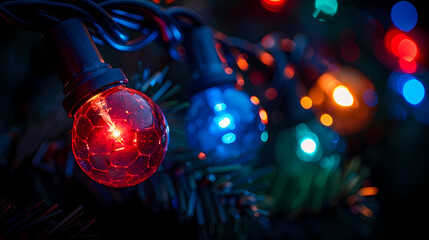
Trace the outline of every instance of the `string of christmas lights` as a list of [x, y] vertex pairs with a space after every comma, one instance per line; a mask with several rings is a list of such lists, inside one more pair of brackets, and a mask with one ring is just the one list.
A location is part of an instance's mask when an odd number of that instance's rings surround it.
[[[61, 81], [64, 95], [63, 107], [68, 117], [73, 118], [70, 135], [63, 134], [60, 140], [45, 140], [33, 149], [20, 153], [17, 159], [31, 158], [32, 166], [54, 175], [60, 167], [64, 178], [76, 178], [101, 204], [124, 203], [133, 193], [144, 204], [156, 212], [174, 210], [182, 224], [195, 223], [199, 239], [227, 238], [248, 239], [252, 233], [249, 224], [262, 231], [253, 238], [280, 239], [285, 236], [300, 239], [281, 231], [268, 231], [269, 226], [281, 223], [291, 226], [295, 216], [304, 216], [342, 211], [343, 207], [353, 214], [372, 220], [377, 211], [374, 199], [379, 190], [367, 179], [371, 172], [359, 156], [352, 157], [345, 152], [349, 147], [345, 137], [359, 135], [371, 124], [379, 107], [380, 95], [371, 79], [359, 69], [346, 64], [356, 62], [361, 53], [354, 40], [346, 41], [341, 47], [340, 54], [344, 61], [329, 58], [322, 54], [308, 37], [301, 33], [291, 36], [279, 31], [267, 34], [257, 43], [224, 34], [210, 27], [197, 12], [183, 7], [161, 7], [158, 1], [109, 0], [105, 1], [71, 0], [37, 1], [8, 1], [0, 4], [0, 17], [16, 28], [43, 33], [42, 44]], [[428, 123], [424, 78], [426, 73], [423, 38], [413, 30], [417, 23], [417, 11], [411, 3], [401, 0], [390, 9], [393, 26], [382, 36], [372, 36], [375, 57], [393, 72], [388, 78], [388, 89], [403, 101], [389, 108], [393, 119], [404, 120], [411, 111], [419, 122]], [[172, 62], [185, 64], [190, 76], [183, 85], [175, 85], [176, 79], [167, 80], [169, 65], [153, 74], [147, 66], [139, 65], [140, 71], [129, 79], [120, 68], [114, 68], [106, 62], [98, 48], [102, 46], [121, 52], [139, 52], [155, 45], [163, 49]], [[316, 21], [329, 21], [337, 12], [339, 6], [336, 0], [315, 0], [313, 16]], [[7, 234], [29, 230], [29, 226], [12, 217], [6, 219], [0, 227]], [[33, 206], [32, 210], [51, 231], [46, 236], [59, 231], [64, 223], [46, 224], [45, 219], [56, 207], [47, 210]], [[261, 7], [274, 14], [280, 12], [288, 2], [260, 0]], [[95, 219], [77, 225], [76, 237], [93, 224]], [[190, 96], [184, 102], [171, 98], [182, 91], [188, 91]], [[29, 134], [17, 145], [22, 148], [34, 135]], [[264, 150], [272, 152], [273, 159], [267, 159], [260, 153]], [[14, 154], [4, 153], [4, 159], [12, 159]], [[267, 150], [263, 147], [270, 141], [275, 144]], [[11, 214], [6, 205], [0, 205], [5, 212]], [[61, 162], [54, 159], [59, 156], [65, 159]], [[48, 121], [65, 122], [60, 118]], [[371, 25], [376, 33], [376, 22]], [[75, 162], [81, 169], [74, 169]], [[17, 144], [11, 141], [6, 146]], [[301, 231], [302, 225], [294, 228]]]

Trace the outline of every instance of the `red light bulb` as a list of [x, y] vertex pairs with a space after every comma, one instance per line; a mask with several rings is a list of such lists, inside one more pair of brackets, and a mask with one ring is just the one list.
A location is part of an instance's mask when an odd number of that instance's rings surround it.
[[84, 23], [79, 19], [73, 18], [58, 24], [45, 34], [42, 41], [48, 52], [54, 61], [58, 74], [64, 86], [63, 91], [65, 95], [63, 105], [68, 115], [75, 118], [72, 131], [72, 150], [79, 165], [86, 174], [99, 183], [114, 187], [126, 187], [136, 185], [149, 177], [159, 168], [166, 154], [168, 142], [168, 127], [164, 116], [160, 108], [148, 97], [141, 92], [124, 87], [128, 80], [121, 69], [112, 69], [110, 65], [104, 61]]
[[72, 149], [78, 163], [85, 173], [98, 182], [105, 185], [115, 187], [126, 187], [136, 185], [151, 176], [161, 164], [167, 151], [168, 139], [168, 127], [164, 116], [160, 108], [149, 97], [138, 91], [121, 86], [116, 86], [96, 95], [90, 99], [77, 110], [72, 132]]
[[269, 11], [274, 12], [280, 12], [285, 4], [286, 2], [286, 0], [261, 0], [261, 4]]

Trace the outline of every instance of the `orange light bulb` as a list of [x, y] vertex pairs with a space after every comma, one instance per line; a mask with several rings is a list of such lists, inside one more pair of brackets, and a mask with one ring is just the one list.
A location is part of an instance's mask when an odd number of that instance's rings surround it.
[[[335, 130], [342, 135], [348, 135], [357, 133], [363, 130], [369, 124], [375, 113], [378, 99], [375, 90], [374, 86], [370, 80], [362, 73], [350, 67], [339, 67], [338, 70], [329, 70], [320, 76], [316, 82], [311, 87], [308, 92], [308, 96], [312, 103], [311, 109], [315, 112], [323, 125], [328, 126]], [[300, 103], [304, 108], [307, 101], [303, 98]]]

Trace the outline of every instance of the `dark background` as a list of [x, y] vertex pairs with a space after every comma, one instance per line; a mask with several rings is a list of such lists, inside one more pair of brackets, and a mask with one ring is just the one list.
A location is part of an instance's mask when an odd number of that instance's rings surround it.
[[[169, 5], [185, 5], [199, 12], [210, 26], [228, 35], [243, 38], [257, 44], [266, 34], [275, 31], [283, 31], [291, 36], [300, 33], [305, 34], [312, 44], [324, 49], [327, 54], [341, 61], [339, 46], [344, 36], [353, 35], [360, 45], [361, 55], [358, 61], [352, 64], [346, 63], [359, 69], [371, 79], [376, 87], [380, 99], [377, 114], [370, 126], [362, 132], [345, 138], [348, 145], [347, 152], [350, 156], [359, 155], [371, 170], [370, 180], [379, 190], [377, 197], [379, 208], [373, 224], [375, 230], [370, 238], [387, 239], [403, 234], [409, 237], [422, 235], [427, 237], [427, 230], [429, 208], [427, 202], [427, 191], [429, 184], [429, 126], [414, 119], [412, 114], [400, 121], [390, 118], [388, 110], [392, 100], [387, 85], [387, 79], [391, 70], [376, 59], [369, 43], [359, 37], [359, 23], [354, 14], [360, 11], [367, 11], [387, 29], [391, 25], [390, 10], [396, 1], [338, 1], [338, 11], [332, 20], [321, 22], [312, 18], [314, 1], [288, 0], [283, 10], [279, 13], [272, 13], [264, 9], [258, 0], [236, 1], [219, 0], [205, 1], [177, 1]], [[6, 135], [17, 134], [28, 137], [27, 153], [18, 145], [8, 147], [14, 156], [25, 159], [45, 137], [53, 139], [67, 134], [70, 129], [71, 120], [67, 118], [61, 107], [62, 95], [62, 86], [39, 44], [41, 33], [18, 30], [1, 19], [0, 58], [0, 133]], [[173, 212], [154, 213], [149, 208], [137, 203], [135, 199], [112, 199], [114, 205], [103, 205], [88, 192], [82, 192], [72, 180], [57, 176], [54, 180], [50, 174], [41, 178], [44, 183], [52, 182], [47, 192], [43, 193], [63, 204], [65, 209], [72, 208], [73, 204], [82, 204], [89, 209], [88, 214], [96, 216], [97, 222], [91, 229], [102, 237], [122, 236], [133, 236], [142, 229], [141, 225], [151, 226], [152, 231], [146, 231], [141, 235], [151, 239], [164, 236], [184, 236], [192, 238], [196, 237], [195, 227], [179, 223]], [[127, 75], [134, 74], [138, 69], [137, 61], [142, 61], [144, 65], [156, 71], [161, 70], [164, 65], [172, 66], [167, 78], [181, 82], [186, 82], [186, 75], [181, 74], [186, 64], [173, 62], [167, 57], [164, 50], [154, 42], [146, 49], [133, 53], [122, 53], [103, 46], [99, 48], [105, 59], [115, 67], [121, 67]], [[17, 199], [37, 199], [40, 192], [28, 172], [20, 168], [10, 175], [12, 165], [1, 165], [0, 194], [13, 192]], [[424, 1], [408, 1], [415, 5], [419, 14], [418, 28], [427, 29], [427, 17], [423, 8]], [[45, 127], [44, 136], [27, 134], [28, 132]], [[44, 126], [45, 119], [54, 119], [58, 125]], [[176, 97], [186, 99], [186, 89]], [[428, 82], [428, 78], [419, 80]], [[427, 52], [420, 52], [427, 57]]]

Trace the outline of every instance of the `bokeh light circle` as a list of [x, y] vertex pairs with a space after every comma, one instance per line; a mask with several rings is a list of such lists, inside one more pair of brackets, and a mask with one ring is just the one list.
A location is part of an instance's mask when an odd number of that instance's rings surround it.
[[407, 32], [412, 30], [415, 26], [417, 24], [418, 16], [416, 8], [410, 3], [406, 1], [400, 1], [393, 6], [391, 10], [391, 17], [392, 21], [397, 28], [403, 31]]
[[425, 89], [421, 82], [414, 78], [409, 80], [403, 85], [402, 93], [407, 102], [414, 105], [419, 104], [423, 99], [425, 95]]
[[316, 114], [322, 124], [330, 127], [342, 135], [348, 135], [357, 133], [365, 128], [370, 122], [375, 114], [378, 101], [378, 97], [373, 83], [362, 72], [350, 67], [341, 67], [333, 67], [319, 77], [317, 81], [311, 86], [308, 92], [308, 97], [310, 97], [313, 104], [311, 108]]

